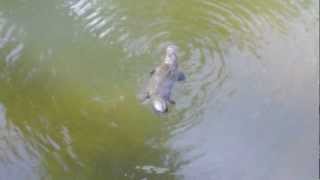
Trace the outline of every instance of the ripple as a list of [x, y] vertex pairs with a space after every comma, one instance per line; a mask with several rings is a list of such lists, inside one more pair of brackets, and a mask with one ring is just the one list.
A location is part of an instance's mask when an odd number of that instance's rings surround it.
[[37, 173], [40, 169], [40, 155], [38, 151], [23, 137], [21, 130], [10, 122], [7, 116], [6, 110], [5, 106], [0, 103], [0, 150], [1, 148], [0, 155], [0, 161], [2, 162], [0, 165], [0, 179], [6, 179], [10, 177], [14, 179], [19, 179], [28, 177], [32, 179], [38, 179]]
[[7, 20], [5, 18], [1, 17], [1, 13], [0, 15], [0, 58], [5, 60], [6, 65], [11, 65], [15, 64], [22, 54], [24, 49], [24, 44], [20, 39], [20, 37], [22, 33], [22, 29], [17, 27], [16, 25], [11, 23]]
[[[108, 82], [101, 88], [98, 80], [93, 92], [86, 93], [87, 78], [77, 77], [77, 72], [85, 68], [92, 69], [83, 73], [88, 75], [90, 80], [102, 75], [93, 71], [101, 64], [94, 61], [84, 63], [78, 60], [82, 54], [74, 56], [78, 51], [88, 47], [87, 44], [75, 48], [65, 45], [62, 52], [55, 48], [40, 52], [41, 62], [54, 53], [53, 62], [39, 65], [29, 61], [38, 57], [38, 50], [43, 50], [43, 46], [52, 45], [51, 42], [60, 32], [49, 38], [48, 45], [36, 36], [30, 38], [33, 44], [22, 41], [23, 31], [19, 24], [19, 20], [7, 19], [0, 12], [0, 80], [6, 68], [21, 62], [29, 64], [21, 68], [11, 68], [16, 74], [11, 74], [13, 84], [5, 84], [3, 93], [7, 106], [0, 104], [0, 141], [0, 179], [4, 179], [15, 173], [23, 177], [25, 173], [17, 172], [22, 169], [29, 172], [39, 167], [48, 170], [50, 174], [59, 177], [60, 167], [65, 171], [76, 172], [87, 170], [92, 174], [108, 174], [108, 167], [122, 174], [132, 165], [137, 174], [160, 174], [174, 173], [182, 163], [178, 156], [181, 152], [172, 155], [160, 148], [168, 134], [157, 134], [158, 127], [146, 123], [155, 124], [155, 118], [146, 115], [145, 111], [137, 111], [136, 101], [130, 99], [131, 87], [122, 92], [121, 87], [113, 89], [121, 91], [119, 98], [112, 99], [113, 94], [108, 91]], [[201, 121], [205, 110], [209, 107], [215, 107], [232, 89], [224, 87], [230, 76], [225, 60], [231, 47], [235, 46], [245, 51], [255, 52], [261, 40], [260, 34], [270, 25], [282, 31], [286, 30], [283, 25], [291, 5], [286, 3], [292, 1], [280, 1], [256, 2], [245, 0], [235, 4], [236, 1], [190, 0], [139, 1], [136, 5], [127, 0], [64, 0], [63, 9], [76, 26], [74, 35], [85, 36], [89, 34], [97, 42], [101, 41], [103, 46], [122, 48], [125, 60], [120, 62], [125, 71], [111, 74], [107, 71], [113, 67], [106, 67], [106, 76], [132, 76], [127, 70], [128, 61], [141, 65], [134, 75], [147, 77], [153, 60], [155, 65], [160, 60], [167, 45], [173, 43], [179, 46], [179, 60], [181, 68], [187, 76], [187, 81], [175, 87], [174, 98], [177, 102], [167, 121], [163, 121], [173, 136], [183, 132]], [[30, 79], [26, 87], [14, 79], [22, 71], [28, 70], [31, 65], [31, 70], [26, 79]], [[97, 51], [83, 51], [90, 57], [91, 53], [98, 59], [106, 54], [93, 54], [105, 47], [93, 46], [92, 49], [98, 47]], [[58, 77], [46, 78], [49, 67]], [[169, 157], [175, 158], [172, 163], [176, 168], [171, 168]], [[21, 57], [25, 52], [28, 48], [27, 56], [23, 62]], [[122, 151], [131, 146], [135, 145], [132, 151]], [[38, 21], [34, 29], [42, 30]], [[150, 148], [144, 139], [151, 139]], [[93, 97], [88, 104], [84, 98]], [[58, 45], [66, 43], [69, 39], [57, 43]], [[90, 71], [100, 75], [91, 76]], [[11, 119], [20, 129], [11, 124]], [[38, 71], [39, 79], [33, 74]], [[164, 161], [163, 165], [155, 161]], [[121, 79], [128, 83], [126, 77]], [[152, 157], [151, 163], [147, 156]], [[44, 115], [38, 118], [38, 113]], [[140, 130], [140, 124], [145, 124]], [[83, 41], [82, 37], [75, 37]], [[82, 171], [81, 176], [87, 173]], [[133, 66], [130, 71], [138, 66]], [[155, 131], [149, 134], [149, 130]], [[110, 63], [100, 63], [106, 65]]]
[[76, 1], [66, 1], [65, 6], [69, 11], [69, 15], [73, 17], [82, 24], [85, 30], [89, 32], [94, 36], [98, 37], [99, 39], [107, 41], [111, 34], [118, 32], [121, 28], [121, 23], [119, 22], [125, 21], [125, 17], [121, 15], [121, 9], [114, 6], [112, 1], [102, 2], [103, 1], [81, 0]]
[[4, 106], [0, 103], [0, 129], [5, 127], [6, 125], [6, 120], [5, 116], [6, 110]]
[[[187, 75], [187, 80], [178, 91], [177, 98], [182, 100], [181, 105], [177, 105], [178, 113], [173, 113], [173, 116], [182, 116], [178, 122], [168, 122], [171, 127], [175, 128], [179, 127], [183, 128], [196, 123], [193, 119], [201, 119], [202, 110], [205, 108], [209, 98], [213, 98], [229, 93], [221, 90], [229, 75], [224, 60], [225, 54], [230, 46], [235, 46], [241, 49], [245, 49], [255, 54], [261, 40], [260, 36], [266, 26], [270, 26], [281, 31], [285, 31], [285, 22], [288, 18], [297, 13], [298, 3], [290, 0], [284, 1], [274, 1], [276, 0], [254, 2], [246, 0], [237, 3], [227, 1], [199, 0], [190, 0], [182, 2], [177, 0], [156, 2], [139, 2], [139, 6], [133, 6], [125, 1], [117, 1], [111, 0], [105, 1], [79, 0], [77, 1], [68, 1], [66, 3], [71, 15], [77, 21], [81, 22], [85, 30], [103, 41], [113, 45], [122, 47], [127, 54], [129, 58], [149, 54], [155, 59], [159, 60], [163, 53], [166, 46], [173, 43], [179, 46], [179, 57], [181, 67]], [[147, 9], [150, 14], [145, 14]]]

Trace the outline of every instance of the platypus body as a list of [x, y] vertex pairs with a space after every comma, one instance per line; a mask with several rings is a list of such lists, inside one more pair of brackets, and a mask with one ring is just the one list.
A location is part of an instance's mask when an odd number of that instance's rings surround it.
[[176, 81], [181, 81], [185, 79], [184, 73], [178, 71], [177, 54], [177, 47], [173, 45], [169, 45], [166, 50], [166, 55], [163, 61], [160, 65], [150, 72], [151, 77], [147, 85], [144, 100], [150, 100], [152, 105], [153, 109], [157, 112], [163, 113], [168, 111], [168, 104], [176, 104], [171, 98], [171, 92]]

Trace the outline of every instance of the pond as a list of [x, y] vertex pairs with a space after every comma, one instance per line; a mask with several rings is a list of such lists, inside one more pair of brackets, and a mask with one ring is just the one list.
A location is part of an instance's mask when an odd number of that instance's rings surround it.
[[[0, 180], [103, 180], [109, 179], [166, 180], [234, 180], [285, 180], [317, 179], [319, 100], [319, 1], [315, 0], [170, 0], [54, 0], [1, 0], [0, 5]], [[137, 98], [149, 76], [149, 72], [163, 59], [165, 47], [170, 44], [179, 46], [178, 61], [187, 78], [183, 83], [176, 83], [172, 96], [176, 102], [165, 115], [159, 116]]]

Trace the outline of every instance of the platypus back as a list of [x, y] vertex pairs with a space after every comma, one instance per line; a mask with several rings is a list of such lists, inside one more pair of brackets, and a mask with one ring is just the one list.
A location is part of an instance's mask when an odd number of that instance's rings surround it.
[[160, 65], [154, 69], [151, 73], [151, 77], [149, 81], [148, 85], [146, 89], [146, 98], [144, 99], [150, 99], [151, 101], [152, 106], [155, 111], [163, 113], [168, 111], [168, 104], [173, 104], [174, 102], [171, 98], [171, 93], [174, 83], [178, 80], [177, 77], [178, 72], [177, 53], [177, 47], [174, 45], [169, 45], [166, 49], [166, 54], [164, 59]]

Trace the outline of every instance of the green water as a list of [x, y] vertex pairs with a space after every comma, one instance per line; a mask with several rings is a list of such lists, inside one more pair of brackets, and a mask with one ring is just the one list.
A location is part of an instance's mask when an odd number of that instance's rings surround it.
[[[0, 180], [80, 180], [95, 179], [113, 180], [122, 179], [153, 180], [188, 179], [192, 180], [213, 179], [225, 180], [288, 179], [315, 179], [317, 175], [317, 138], [318, 127], [319, 23], [319, 2], [311, 0], [255, 0], [140, 0], [136, 1], [124, 0], [0, 0]], [[179, 65], [188, 78], [185, 82], [176, 84], [172, 95], [176, 103], [167, 115], [159, 116], [147, 105], [142, 105], [138, 98], [151, 71], [163, 58], [165, 46], [173, 43], [179, 47]]]

